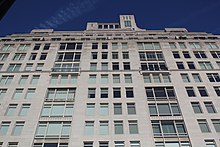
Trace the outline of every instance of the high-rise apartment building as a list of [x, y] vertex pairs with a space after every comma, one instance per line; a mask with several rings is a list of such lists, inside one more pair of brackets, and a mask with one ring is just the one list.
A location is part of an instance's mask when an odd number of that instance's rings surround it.
[[189, 32], [183, 28], [167, 28], [163, 30], [151, 30], [139, 29], [136, 25], [134, 15], [121, 15], [119, 23], [88, 23], [86, 31], [61, 32], [50, 29], [42, 30], [34, 30], [29, 34], [15, 34], [1, 38], [0, 49], [0, 147], [215, 147], [220, 146], [220, 41], [220, 36], [202, 32]]

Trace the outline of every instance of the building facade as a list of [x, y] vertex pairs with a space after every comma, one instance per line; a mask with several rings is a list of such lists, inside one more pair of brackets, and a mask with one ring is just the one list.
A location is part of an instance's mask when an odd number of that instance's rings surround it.
[[120, 23], [88, 23], [86, 31], [61, 32], [50, 29], [34, 30], [28, 34], [15, 34], [0, 38], [0, 123], [0, 147], [215, 147], [220, 146], [220, 79], [219, 75], [220, 67], [220, 43], [219, 36], [203, 32], [189, 32], [183, 28], [167, 28], [163, 30], [147, 30], [138, 28], [133, 15], [120, 15]]

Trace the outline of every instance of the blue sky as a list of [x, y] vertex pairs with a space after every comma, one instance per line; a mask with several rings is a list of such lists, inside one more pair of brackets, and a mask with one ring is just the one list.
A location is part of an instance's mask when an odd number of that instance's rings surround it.
[[85, 30], [87, 22], [118, 22], [119, 20], [118, 16], [121, 14], [134, 14], [136, 18], [137, 23], [140, 28], [149, 29], [162, 29], [172, 27], [184, 27], [191, 31], [203, 31], [216, 34], [220, 34], [220, 21], [219, 17], [220, 13], [220, 0], [34, 0], [16, 0], [16, 1], [9, 11], [1, 21], [0, 24], [0, 36], [4, 36], [9, 34], [16, 33], [30, 32], [33, 28], [53, 28], [56, 30]]

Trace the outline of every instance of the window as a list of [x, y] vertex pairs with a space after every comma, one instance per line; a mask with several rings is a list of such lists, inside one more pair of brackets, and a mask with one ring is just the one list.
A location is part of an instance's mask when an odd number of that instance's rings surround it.
[[130, 70], [130, 62], [123, 62], [124, 71], [125, 70]]
[[30, 44], [21, 44], [18, 49], [20, 51], [26, 51], [30, 48]]
[[98, 43], [92, 43], [92, 49], [98, 49]]
[[68, 143], [34, 143], [34, 146], [32, 147], [59, 147], [57, 146], [62, 147], [68, 147]]
[[50, 46], [50, 43], [46, 43], [44, 46], [43, 50], [49, 50]]
[[108, 63], [101, 63], [101, 70], [108, 70]]
[[[109, 147], [108, 144], [108, 142], [99, 142], [99, 147]], [[110, 24], [110, 26], [111, 26], [111, 25]], [[113, 27], [113, 26], [112, 25], [112, 27]]]
[[187, 136], [187, 134], [185, 126], [183, 121], [179, 121], [175, 120], [174, 121], [168, 120], [163, 120], [159, 121], [151, 121], [153, 130], [154, 136]]
[[84, 142], [84, 146], [82, 147], [93, 147], [93, 142]]
[[108, 82], [108, 75], [105, 75], [101, 74], [101, 84], [107, 84]]
[[19, 61], [24, 60], [24, 59], [26, 55], [25, 53], [16, 53], [13, 58], [14, 61]]
[[203, 97], [207, 97], [208, 95], [208, 94], [205, 87], [198, 87], [198, 90], [202, 98]]
[[128, 121], [129, 125], [129, 133], [132, 134], [138, 134], [139, 130], [138, 132], [138, 124], [136, 120], [131, 120], [133, 121]]
[[191, 58], [191, 57], [188, 51], [184, 51], [182, 52], [184, 57], [185, 58]]
[[31, 63], [27, 63], [25, 69], [23, 70], [27, 71], [31, 71], [32, 69], [33, 64]]
[[208, 113], [216, 113], [216, 110], [213, 103], [211, 102], [204, 102], [204, 104]]
[[170, 83], [171, 81], [170, 76], [166, 74], [160, 73], [162, 74], [143, 74], [144, 82], [147, 83]]
[[37, 63], [36, 70], [37, 71], [42, 71], [44, 64], [45, 63]]
[[49, 88], [47, 93], [46, 100], [52, 101], [51, 100], [57, 101], [55, 100], [61, 100], [65, 101], [67, 100], [69, 101], [74, 99], [75, 97], [76, 88]]
[[21, 111], [20, 109], [19, 116], [27, 116], [29, 110], [31, 105], [29, 104], [22, 104]]
[[150, 114], [150, 116], [180, 116], [181, 114], [180, 109], [178, 103], [172, 102], [174, 103], [149, 103], [148, 106]]
[[74, 105], [72, 104], [58, 104], [54, 103], [52, 104], [44, 104], [43, 109], [41, 113], [41, 116], [44, 117], [72, 117], [74, 108]]
[[95, 115], [95, 104], [93, 103], [87, 103], [86, 108], [86, 115], [90, 115], [91, 116]]
[[37, 43], [37, 45], [36, 43], [33, 49], [34, 50], [39, 50], [41, 45], [42, 44]]
[[41, 53], [39, 61], [40, 60], [46, 60], [47, 54], [48, 53]]
[[132, 75], [130, 74], [126, 74], [124, 75], [125, 81], [125, 83], [132, 83]]
[[94, 71], [97, 70], [97, 63], [90, 63], [90, 70]]
[[13, 96], [13, 99], [17, 99], [16, 100], [21, 98], [23, 91], [23, 89], [16, 89]]
[[152, 78], [150, 74], [145, 74], [143, 75], [144, 81], [144, 83], [152, 83]]
[[183, 62], [176, 62], [178, 69], [185, 69]]
[[176, 49], [177, 47], [175, 43], [173, 42], [169, 42], [169, 45], [171, 49]]
[[199, 42], [190, 42], [189, 44], [192, 49], [201, 49], [201, 46]]
[[26, 95], [26, 99], [32, 99], [35, 95], [35, 91], [36, 89], [29, 88], [27, 91]]
[[119, 58], [118, 53], [119, 52], [112, 52], [112, 59], [118, 59]]
[[215, 93], [216, 91], [217, 96], [220, 96], [220, 87], [214, 87]]
[[19, 84], [26, 84], [28, 79], [28, 75], [22, 75], [20, 79]]
[[134, 96], [133, 88], [125, 88], [126, 92], [126, 98], [133, 98]]
[[100, 98], [108, 98], [108, 88], [101, 88], [101, 93]]
[[146, 70], [151, 71], [158, 71], [163, 70], [161, 71], [167, 70], [166, 64], [163, 62], [148, 62], [146, 63], [141, 63], [141, 69], [145, 71], [148, 71]]
[[108, 43], [102, 43], [102, 49], [108, 49]]
[[30, 84], [37, 84], [39, 80], [40, 76], [41, 75], [33, 75], [32, 79], [31, 80]]
[[175, 51], [176, 52], [171, 52], [173, 53], [173, 57], [176, 58], [180, 58], [179, 52]]
[[217, 44], [214, 42], [207, 42], [206, 45], [209, 49], [218, 49], [219, 48]]
[[89, 136], [94, 135], [94, 121], [86, 121], [85, 124], [85, 135]]
[[7, 89], [0, 89], [0, 99], [1, 101], [4, 97], [6, 93]]
[[4, 61], [8, 58], [9, 54], [7, 53], [0, 53], [0, 61]]
[[207, 58], [207, 57], [204, 51], [194, 51], [194, 54], [196, 58]]
[[115, 70], [119, 70], [119, 63], [117, 62], [113, 62], [112, 65], [112, 69]]
[[116, 98], [121, 98], [121, 88], [113, 88], [113, 97]]
[[188, 68], [191, 69], [196, 69], [194, 63], [192, 62], [187, 62]]
[[122, 55], [123, 59], [129, 59], [129, 52], [122, 52]]
[[115, 142], [115, 146], [113, 147], [126, 147], [124, 145], [124, 141], [115, 141], [114, 144]]
[[7, 70], [7, 71], [11, 72], [15, 72], [20, 70], [21, 64], [10, 64]]
[[118, 49], [118, 43], [112, 43], [112, 49]]
[[71, 122], [67, 121], [51, 121], [47, 122], [39, 122], [35, 137], [38, 138], [69, 138], [71, 127]]
[[212, 51], [210, 52], [213, 58], [220, 58], [220, 51]]
[[120, 103], [115, 103], [114, 106], [114, 115], [121, 115], [122, 113], [122, 104]]
[[[108, 124], [108, 121], [100, 121], [100, 130], [99, 133], [100, 135], [108, 135], [109, 134], [109, 124]], [[106, 146], [102, 146], [102, 147], [106, 147]], [[108, 146], [107, 146], [108, 147]]]
[[88, 91], [88, 98], [95, 98], [96, 90], [96, 88], [89, 88]]
[[153, 99], [151, 100], [156, 99], [174, 99], [176, 98], [174, 88], [172, 87], [147, 87], [145, 88], [147, 97], [149, 100]]
[[136, 114], [136, 112], [135, 103], [127, 103], [127, 109], [128, 115], [132, 115]]
[[199, 62], [200, 68], [203, 69], [213, 69], [213, 67], [211, 63], [212, 62]]
[[211, 120], [216, 132], [220, 132], [220, 120], [219, 119], [215, 120], [217, 119], [213, 119]]
[[122, 45], [122, 49], [128, 49], [128, 43], [127, 42], [123, 42]]
[[2, 136], [6, 135], [10, 126], [11, 122], [2, 122], [0, 126], [0, 136]]
[[4, 44], [4, 46], [2, 48], [3, 51], [9, 51], [13, 49], [14, 48], [14, 44]]
[[0, 64], [0, 70], [1, 70], [4, 64]]
[[201, 131], [202, 133], [206, 133], [210, 132], [210, 130], [208, 124], [206, 120], [197, 120], [198, 123]]
[[79, 62], [81, 57], [81, 53], [79, 52], [59, 52], [57, 56], [57, 57], [56, 61], [59, 62], [74, 62], [72, 61], [76, 62]]
[[195, 97], [196, 96], [194, 91], [193, 87], [186, 87], [185, 86], [188, 97]]
[[91, 84], [95, 84], [96, 82], [96, 75], [89, 75], [89, 78], [88, 83]]
[[91, 55], [91, 59], [97, 59], [98, 55], [98, 53], [96, 52], [92, 52]]
[[130, 20], [126, 20], [125, 22], [124, 20], [125, 27], [132, 27], [131, 22]]
[[207, 73], [207, 76], [210, 82], [220, 82], [220, 77], [218, 73]]
[[130, 147], [140, 147], [140, 141], [130, 141]]
[[[114, 121], [114, 130], [115, 134], [123, 134], [124, 133], [123, 128], [123, 121]], [[119, 147], [121, 146], [116, 146]]]
[[144, 50], [142, 49], [147, 50], [156, 50], [161, 49], [159, 42], [139, 42], [137, 43], [138, 45], [138, 49], [140, 50]]
[[108, 59], [108, 52], [102, 52], [102, 59]]
[[215, 141], [213, 140], [205, 140], [205, 143], [206, 147], [217, 147]]
[[107, 103], [101, 103], [100, 106], [100, 113], [99, 111], [100, 115], [108, 115], [109, 114], [108, 105]]
[[188, 141], [167, 141], [165, 142], [155, 142], [156, 147], [181, 147], [179, 146], [184, 147], [191, 147], [190, 142]]
[[120, 75], [118, 74], [113, 74], [113, 83], [120, 83]]
[[139, 56], [141, 61], [163, 61], [164, 59], [163, 53], [162, 52], [158, 52], [148, 51], [146, 52], [139, 52]]
[[31, 53], [30, 58], [29, 56], [29, 60], [35, 60], [37, 56], [37, 53]]
[[181, 49], [186, 49], [186, 46], [184, 42], [178, 42], [179, 45]]
[[0, 85], [7, 85], [11, 84], [12, 81], [14, 76], [9, 75], [11, 76], [3, 75], [2, 76], [0, 81]]
[[60, 78], [60, 84], [68, 84], [69, 80], [68, 79], [68, 75], [62, 75]]
[[17, 147], [18, 146], [18, 142], [9, 142], [7, 147]]
[[9, 104], [8, 108], [5, 115], [8, 116], [14, 116], [17, 108], [17, 104]]
[[82, 46], [83, 44], [79, 42], [74, 42], [76, 43], [61, 43], [60, 46], [60, 50], [81, 50], [82, 48]]
[[15, 126], [12, 133], [13, 136], [20, 136], [22, 132], [25, 122], [17, 122], [16, 121]]
[[190, 80], [188, 74], [181, 74], [181, 75], [183, 82], [187, 83], [191, 81]]
[[202, 80], [199, 74], [193, 73], [192, 76], [195, 82], [202, 82]]
[[191, 103], [194, 113], [203, 113], [200, 105], [199, 102], [191, 102]]

